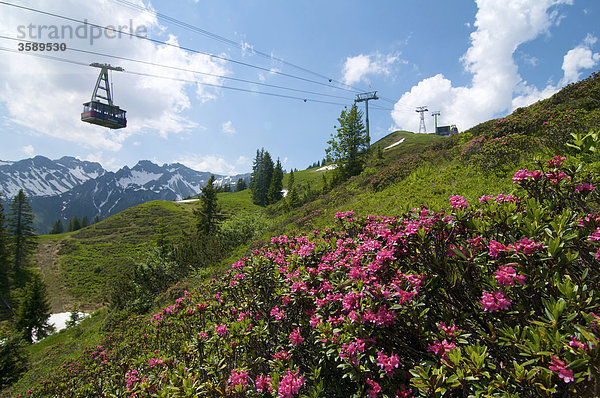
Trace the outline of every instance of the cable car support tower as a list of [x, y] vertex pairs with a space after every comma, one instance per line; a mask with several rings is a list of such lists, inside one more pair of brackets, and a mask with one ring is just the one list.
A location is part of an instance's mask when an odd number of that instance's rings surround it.
[[[126, 127], [126, 111], [113, 104], [113, 98], [109, 81], [108, 70], [125, 71], [120, 67], [114, 67], [108, 64], [93, 63], [89, 65], [101, 69], [90, 101], [84, 104], [84, 109], [81, 115], [82, 121], [106, 127], [113, 129], [117, 129]], [[104, 91], [99, 94], [99, 90]]]
[[370, 141], [369, 122], [368, 101], [371, 100], [376, 100], [380, 98], [375, 94], [378, 92], [374, 91], [373, 92], [369, 92], [357, 94], [356, 96], [355, 103], [358, 102], [363, 102], [364, 100], [366, 107], [366, 128], [367, 136], [368, 148], [370, 148]]

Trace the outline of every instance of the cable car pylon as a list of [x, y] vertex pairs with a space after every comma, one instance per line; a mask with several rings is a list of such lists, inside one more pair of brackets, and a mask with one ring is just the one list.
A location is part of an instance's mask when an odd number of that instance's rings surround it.
[[120, 67], [114, 67], [108, 64], [92, 63], [89, 65], [101, 69], [90, 101], [83, 104], [84, 108], [81, 114], [81, 120], [85, 122], [102, 126], [112, 129], [118, 129], [126, 127], [127, 123], [126, 116], [126, 111], [113, 104], [111, 89], [108, 74], [108, 70], [125, 71]]

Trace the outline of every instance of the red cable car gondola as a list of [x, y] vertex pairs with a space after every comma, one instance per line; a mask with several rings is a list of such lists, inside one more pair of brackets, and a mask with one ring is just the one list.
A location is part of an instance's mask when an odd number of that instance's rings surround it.
[[[127, 123], [126, 116], [126, 111], [113, 104], [112, 99], [108, 76], [108, 70], [124, 71], [122, 67], [113, 67], [108, 64], [103, 64], [93, 63], [89, 65], [100, 68], [101, 70], [98, 78], [90, 101], [83, 104], [84, 108], [81, 114], [81, 120], [88, 123], [99, 125], [113, 129], [118, 129], [126, 127]], [[99, 89], [104, 90], [105, 96], [99, 95], [98, 92]]]

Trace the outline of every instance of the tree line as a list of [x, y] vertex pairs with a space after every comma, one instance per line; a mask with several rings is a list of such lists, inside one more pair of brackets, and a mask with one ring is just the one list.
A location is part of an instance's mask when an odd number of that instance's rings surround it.
[[[77, 216], [72, 216], [68, 221], [65, 228], [60, 218], [56, 220], [51, 229], [49, 234], [59, 234], [65, 232], [72, 232], [86, 227], [90, 225], [88, 217], [84, 216], [81, 218]], [[99, 217], [95, 216], [93, 223], [94, 224], [100, 221]]]
[[20, 190], [10, 203], [7, 215], [0, 199], [0, 308], [2, 308], [0, 318], [9, 322], [3, 322], [0, 331], [0, 387], [8, 384], [15, 380], [26, 368], [26, 355], [24, 344], [29, 343], [47, 336], [53, 331], [53, 327], [48, 323], [51, 308], [49, 303], [45, 286], [38, 272], [31, 268], [32, 263], [31, 259], [37, 245], [37, 237], [33, 225], [34, 215], [28, 199], [24, 192]]

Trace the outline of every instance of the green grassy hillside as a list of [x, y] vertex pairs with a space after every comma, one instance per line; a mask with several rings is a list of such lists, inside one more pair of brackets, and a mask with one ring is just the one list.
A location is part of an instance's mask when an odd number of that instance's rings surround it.
[[[425, 288], [437, 300], [420, 302], [415, 308], [402, 313], [407, 317], [414, 317], [412, 325], [401, 324], [405, 333], [421, 345], [421, 351], [413, 353], [414, 358], [407, 355], [405, 371], [409, 369], [419, 384], [436, 383], [434, 375], [429, 379], [425, 365], [440, 364], [439, 360], [427, 350], [427, 344], [436, 339], [441, 340], [443, 333], [436, 330], [436, 322], [447, 316], [454, 317], [464, 330], [490, 335], [497, 331], [487, 330], [487, 322], [500, 322], [510, 318], [514, 324], [526, 318], [525, 313], [539, 313], [536, 328], [547, 327], [541, 317], [555, 310], [540, 307], [541, 299], [536, 303], [527, 301], [527, 306], [518, 309], [518, 313], [498, 318], [486, 318], [489, 314], [478, 314], [476, 321], [461, 318], [460, 312], [454, 309], [446, 314], [443, 305], [433, 306], [432, 302], [439, 302], [445, 292], [451, 292], [457, 304], [463, 298], [473, 305], [470, 311], [476, 311], [483, 286], [489, 291], [499, 288], [495, 283], [494, 272], [499, 265], [508, 265], [487, 253], [488, 247], [478, 248], [476, 239], [483, 239], [485, 246], [496, 240], [513, 245], [520, 238], [530, 238], [543, 243], [543, 250], [534, 258], [513, 256], [506, 260], [516, 267], [521, 263], [528, 265], [527, 275], [539, 284], [519, 297], [529, 300], [537, 294], [546, 300], [559, 292], [567, 297], [568, 287], [547, 272], [548, 267], [540, 267], [540, 264], [551, 264], [561, 277], [560, 271], [569, 277], [565, 280], [580, 280], [576, 271], [594, 264], [593, 239], [587, 239], [588, 230], [577, 221], [577, 217], [582, 217], [583, 208], [588, 213], [598, 212], [598, 203], [574, 202], [575, 195], [562, 191], [552, 194], [546, 202], [525, 201], [514, 204], [479, 203], [479, 198], [484, 195], [506, 195], [518, 193], [524, 197], [540, 195], [533, 190], [524, 192], [523, 186], [517, 186], [513, 181], [514, 172], [520, 169], [550, 171], [564, 170], [573, 174], [573, 178], [564, 180], [565, 189], [574, 190], [575, 174], [569, 167], [581, 165], [580, 178], [596, 178], [600, 169], [599, 136], [593, 134], [585, 136], [589, 131], [600, 127], [600, 76], [594, 75], [589, 78], [567, 87], [552, 97], [526, 108], [519, 109], [509, 116], [483, 123], [457, 136], [447, 137], [415, 134], [401, 131], [392, 133], [372, 145], [374, 149], [362, 174], [334, 187], [327, 187], [323, 191], [323, 176], [331, 182], [331, 171], [304, 170], [295, 173], [295, 184], [305, 189], [309, 185], [320, 192], [315, 199], [294, 210], [285, 206], [283, 201], [264, 210], [252, 205], [250, 191], [220, 194], [219, 201], [230, 218], [242, 214], [246, 215], [265, 211], [269, 218], [268, 229], [261, 238], [250, 244], [237, 249], [228, 261], [232, 263], [243, 256], [251, 259], [242, 261], [251, 266], [245, 275], [240, 271], [225, 275], [222, 280], [208, 281], [204, 272], [184, 286], [197, 287], [189, 298], [156, 311], [164, 317], [173, 316], [173, 325], [160, 323], [164, 329], [156, 328], [158, 319], [138, 318], [127, 321], [120, 326], [128, 345], [121, 344], [115, 336], [108, 336], [105, 342], [116, 350], [112, 354], [128, 365], [109, 363], [107, 367], [116, 380], [111, 391], [127, 392], [124, 379], [129, 368], [135, 368], [156, 376], [150, 382], [160, 384], [158, 368], [167, 371], [170, 391], [183, 394], [199, 394], [198, 380], [202, 379], [203, 386], [216, 395], [219, 388], [222, 393], [227, 389], [227, 379], [238, 369], [251, 372], [254, 378], [258, 372], [276, 368], [283, 372], [300, 368], [317, 392], [319, 375], [310, 374], [304, 360], [318, 366], [309, 359], [321, 355], [319, 364], [331, 372], [327, 376], [332, 380], [345, 377], [349, 386], [356, 380], [378, 380], [387, 376], [379, 371], [376, 359], [365, 360], [365, 367], [352, 376], [351, 366], [341, 360], [339, 354], [343, 352], [339, 342], [332, 338], [329, 347], [321, 352], [313, 351], [305, 346], [296, 349], [294, 344], [290, 345], [291, 335], [295, 327], [301, 327], [304, 338], [314, 339], [311, 346], [320, 347], [318, 333], [325, 336], [342, 333], [342, 329], [319, 329], [317, 334], [308, 326], [309, 316], [289, 308], [289, 317], [273, 320], [271, 310], [278, 304], [276, 315], [285, 306], [280, 301], [297, 300], [299, 306], [307, 305], [309, 298], [303, 296], [302, 283], [316, 283], [316, 272], [306, 272], [321, 263], [321, 256], [312, 257], [313, 250], [321, 255], [332, 255], [336, 241], [342, 241], [344, 236], [351, 236], [355, 241], [348, 250], [357, 250], [352, 256], [357, 255], [359, 245], [380, 245], [372, 241], [382, 238], [370, 229], [360, 230], [364, 225], [352, 224], [352, 219], [339, 231], [340, 222], [335, 216], [337, 212], [351, 211], [358, 215], [376, 214], [386, 216], [402, 215], [404, 221], [410, 223], [413, 218], [419, 219], [419, 213], [407, 213], [409, 209], [425, 206], [431, 211], [443, 211], [461, 220], [460, 228], [441, 216], [432, 216], [430, 212], [422, 213], [432, 218], [429, 222], [436, 225], [438, 235], [429, 237], [427, 228], [411, 239], [412, 257], [404, 257], [404, 252], [395, 254], [407, 260], [401, 272], [425, 272], [434, 280]], [[135, 264], [140, 261], [157, 240], [162, 229], [167, 236], [174, 237], [192, 225], [192, 210], [194, 203], [184, 205], [161, 202], [152, 202], [126, 211], [83, 230], [68, 234], [42, 238], [43, 257], [56, 259], [49, 262], [55, 269], [44, 273], [44, 279], [59, 286], [54, 290], [67, 292], [63, 304], [69, 296], [91, 304], [100, 305], [107, 301], [106, 288]], [[479, 355], [483, 343], [497, 359], [489, 361], [490, 367], [485, 371], [494, 374], [494, 370], [512, 364], [521, 373], [519, 366], [513, 364], [513, 357], [505, 356], [495, 342], [485, 338], [477, 339], [478, 349], [472, 339], [465, 336], [465, 348], [470, 344], [471, 361], [475, 361], [473, 355]], [[527, 367], [542, 378], [536, 382], [552, 394], [553, 375], [546, 370], [551, 362], [548, 356], [529, 358], [525, 352], [522, 366]], [[409, 350], [397, 336], [390, 332], [366, 328], [365, 332], [379, 333], [383, 346], [378, 347], [388, 353], [399, 348], [385, 346], [385, 341], [394, 341], [403, 347], [402, 355]], [[534, 352], [560, 352], [564, 355], [572, 355], [567, 352], [568, 341], [563, 339], [547, 346], [529, 347]], [[280, 241], [264, 249], [270, 237], [283, 234], [296, 235], [309, 232], [310, 240], [294, 237], [290, 243]], [[469, 205], [473, 218], [462, 218], [466, 214], [461, 207], [451, 208], [450, 195], [461, 195]], [[343, 296], [352, 288], [363, 286], [351, 278], [324, 289], [334, 289]], [[273, 352], [266, 352], [266, 345], [273, 350], [287, 350], [293, 357], [292, 362], [277, 362], [270, 357]], [[261, 315], [252, 323], [261, 327], [248, 330], [248, 319], [235, 322], [241, 309]], [[215, 329], [223, 325], [228, 325], [229, 331], [235, 338], [236, 346], [225, 344], [225, 339], [221, 339], [222, 332]], [[350, 322], [344, 326], [344, 331], [340, 338], [349, 339], [362, 337], [355, 334], [358, 327]], [[567, 327], [559, 333], [577, 333], [580, 339], [592, 340], [589, 329], [584, 332]], [[566, 156], [565, 166], [553, 167], [545, 161], [557, 155]], [[74, 376], [61, 374], [52, 380], [68, 380], [83, 389], [83, 381]], [[542, 173], [547, 179], [540, 191], [552, 193], [554, 188], [550, 176]], [[278, 250], [285, 251], [286, 267], [290, 267], [290, 274], [279, 265]], [[477, 278], [479, 285], [471, 286], [462, 276], [467, 268], [471, 278]], [[88, 355], [80, 358], [91, 370], [97, 359]], [[166, 365], [156, 368], [147, 362], [156, 359], [154, 355], [159, 355]], [[584, 327], [589, 313], [582, 315], [573, 309], [578, 322]], [[263, 361], [251, 364], [243, 359], [253, 357], [259, 351]], [[382, 285], [368, 294], [374, 294], [373, 301], [381, 299]], [[382, 152], [382, 157], [378, 156], [378, 148], [385, 148], [401, 140], [405, 141]], [[472, 364], [462, 361], [460, 367], [474, 373]], [[213, 312], [204, 313], [201, 304], [209, 302]], [[445, 390], [453, 388], [451, 382], [438, 381]], [[239, 225], [245, 219], [241, 217], [229, 224], [229, 228]], [[217, 290], [225, 293], [225, 302], [214, 295]], [[485, 379], [487, 385], [501, 385], [501, 381]], [[401, 231], [404, 226], [403, 220], [392, 224]], [[335, 308], [331, 307], [327, 316], [339, 316]], [[208, 334], [206, 342], [198, 334], [199, 329]], [[338, 223], [336, 233], [330, 233], [325, 231]], [[466, 290], [474, 294], [468, 298], [461, 296]], [[431, 311], [432, 318], [421, 324], [422, 320], [428, 317], [427, 311]], [[395, 286], [388, 289], [399, 289], [400, 281], [395, 280]], [[589, 312], [591, 303], [581, 305]], [[565, 208], [573, 214], [559, 214]], [[377, 358], [377, 351], [373, 350], [368, 354]], [[412, 264], [422, 264], [421, 268], [411, 268]], [[572, 209], [564, 203], [576, 203]], [[326, 304], [308, 310], [321, 311], [321, 306]], [[542, 390], [529, 389], [536, 395]], [[475, 221], [477, 214], [485, 221]], [[24, 384], [19, 384], [19, 391], [23, 391]], [[476, 377], [470, 373], [461, 377]], [[197, 356], [195, 352], [202, 352], [203, 357]], [[269, 308], [260, 310], [268, 302]], [[536, 329], [536, 333], [550, 333]], [[196, 367], [196, 360], [204, 365]], [[400, 383], [407, 382], [402, 375]], [[445, 268], [449, 263], [455, 268]], [[592, 284], [596, 286], [598, 280], [594, 279]], [[414, 329], [416, 323], [420, 325], [418, 330]], [[546, 371], [541, 368], [539, 364], [545, 365]], [[375, 222], [374, 218], [364, 224]], [[193, 378], [188, 374], [188, 370], [193, 373]], [[393, 273], [401, 269], [392, 268]], [[146, 349], [143, 344], [148, 344], [150, 348]], [[288, 184], [286, 175], [284, 187]], [[188, 315], [193, 321], [186, 321]], [[463, 359], [459, 358], [454, 362], [458, 363]], [[319, 234], [311, 234], [315, 229]], [[337, 279], [341, 275], [331, 275]], [[576, 383], [584, 383], [580, 378]], [[378, 258], [372, 253], [372, 259]], [[344, 391], [338, 391], [340, 397]], [[226, 368], [219, 368], [223, 363]], [[393, 307], [399, 311], [404, 309]]]

